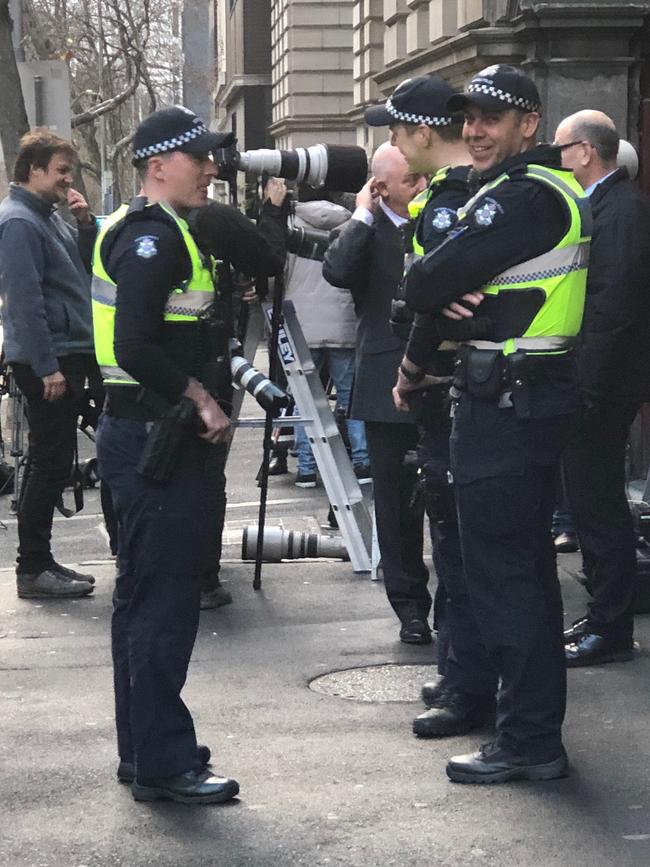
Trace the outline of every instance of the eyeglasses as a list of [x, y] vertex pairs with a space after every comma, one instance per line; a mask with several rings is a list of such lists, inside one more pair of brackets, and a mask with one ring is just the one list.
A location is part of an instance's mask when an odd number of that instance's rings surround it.
[[576, 145], [583, 144], [587, 145], [590, 147], [594, 147], [593, 144], [585, 140], [577, 140], [568, 143], [562, 144], [557, 143], [553, 141], [553, 146], [559, 148], [560, 150], [564, 150], [568, 148], [572, 147]]

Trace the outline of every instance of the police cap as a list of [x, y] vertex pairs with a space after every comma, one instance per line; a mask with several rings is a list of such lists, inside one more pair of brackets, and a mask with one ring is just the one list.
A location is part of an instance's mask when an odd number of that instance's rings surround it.
[[510, 65], [500, 64], [485, 68], [472, 78], [464, 93], [451, 96], [446, 109], [453, 113], [465, 110], [468, 106], [473, 104], [484, 110], [500, 112], [512, 109], [541, 113], [541, 100], [535, 83], [519, 69]]
[[175, 106], [156, 111], [140, 123], [135, 133], [133, 141], [133, 163], [155, 155], [179, 150], [188, 153], [207, 153], [230, 146], [234, 141], [233, 133], [218, 133], [210, 131], [203, 121], [189, 109], [182, 106]]
[[365, 113], [366, 123], [371, 126], [387, 126], [398, 123], [423, 124], [433, 127], [451, 125], [452, 117], [447, 108], [448, 101], [455, 92], [451, 86], [439, 76], [432, 75], [408, 79], [397, 86], [392, 95], [385, 103], [368, 108]]

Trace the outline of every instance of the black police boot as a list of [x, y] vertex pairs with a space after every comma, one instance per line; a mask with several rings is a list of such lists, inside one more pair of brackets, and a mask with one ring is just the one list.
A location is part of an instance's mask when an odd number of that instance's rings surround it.
[[451, 757], [445, 770], [450, 780], [461, 783], [495, 784], [516, 780], [540, 781], [554, 779], [565, 776], [568, 769], [568, 760], [564, 751], [556, 758], [551, 761], [542, 763], [528, 761], [524, 758], [516, 757], [507, 753], [493, 742], [480, 747], [476, 753]]
[[421, 692], [421, 697], [424, 704], [428, 709], [434, 706], [437, 699], [445, 688], [445, 682], [444, 677], [439, 677], [434, 681], [425, 682], [422, 687]]
[[176, 802], [188, 804], [223, 803], [232, 799], [239, 793], [239, 784], [233, 779], [214, 776], [209, 769], [194, 770], [164, 778], [148, 780], [141, 782], [134, 781], [132, 785], [133, 798], [137, 801], [147, 801], [170, 800]]
[[493, 696], [485, 697], [478, 697], [455, 691], [448, 688], [443, 688], [430, 709], [415, 718], [412, 725], [413, 732], [417, 737], [430, 738], [464, 734], [487, 723], [494, 714], [495, 700]]
[[[120, 761], [117, 771], [117, 778], [119, 783], [132, 783], [135, 778], [135, 770], [132, 762]], [[211, 756], [210, 748], [206, 745], [198, 744], [197, 747], [198, 758], [202, 765], [202, 768], [209, 764]]]

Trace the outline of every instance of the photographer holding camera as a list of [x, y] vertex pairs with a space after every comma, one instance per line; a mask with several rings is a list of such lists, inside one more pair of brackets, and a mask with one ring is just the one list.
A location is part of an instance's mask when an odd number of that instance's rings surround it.
[[[284, 266], [286, 251], [285, 238], [286, 218], [282, 207], [287, 193], [286, 185], [282, 179], [269, 178], [265, 186], [257, 226], [237, 208], [214, 201], [191, 212], [187, 218], [191, 231], [202, 253], [224, 263], [220, 286], [223, 313], [229, 333], [233, 333], [233, 299], [229, 296], [234, 288], [230, 283], [230, 268], [234, 269], [236, 276], [251, 277], [281, 273]], [[228, 447], [226, 443], [215, 446], [220, 458], [211, 462], [210, 492], [213, 499], [213, 526], [207, 558], [201, 574], [200, 606], [202, 610], [214, 609], [232, 603], [232, 596], [219, 580], [222, 539], [227, 499], [225, 469]], [[258, 296], [253, 288], [243, 294], [242, 303], [253, 303]], [[230, 400], [230, 395], [220, 395]]]
[[[142, 179], [141, 194], [106, 219], [96, 243], [94, 260], [93, 305], [96, 351], [108, 394], [97, 437], [99, 469], [111, 488], [120, 525], [119, 567], [114, 598], [112, 634], [120, 781], [132, 780], [135, 800], [169, 799], [186, 803], [226, 802], [239, 792], [237, 781], [214, 776], [206, 767], [211, 751], [197, 744], [192, 716], [180, 697], [198, 627], [201, 572], [205, 566], [214, 525], [214, 496], [210, 488], [231, 432], [229, 418], [217, 399], [228, 398], [230, 387], [229, 333], [219, 320], [214, 261], [201, 253], [184, 217], [207, 204], [207, 190], [218, 170], [209, 155], [231, 138], [209, 131], [202, 120], [181, 106], [157, 111], [139, 125], [133, 141], [134, 163]], [[179, 441], [174, 460], [158, 477], [154, 433], [170, 430]]]

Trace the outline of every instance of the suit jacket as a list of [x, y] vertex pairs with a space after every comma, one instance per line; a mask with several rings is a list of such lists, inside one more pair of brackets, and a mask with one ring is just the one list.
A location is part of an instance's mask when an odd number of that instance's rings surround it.
[[596, 188], [590, 197], [594, 221], [579, 361], [581, 385], [586, 398], [617, 403], [636, 403], [650, 400], [650, 202], [629, 178], [625, 169], [619, 169]]
[[323, 275], [328, 282], [347, 289], [351, 292], [359, 319], [356, 342], [356, 373], [349, 417], [366, 421], [413, 424], [414, 420], [410, 413], [402, 413], [394, 408], [391, 392], [397, 377], [397, 369], [405, 350], [405, 342], [392, 333], [389, 324], [392, 299], [403, 272], [403, 248], [402, 233], [380, 209], [373, 225], [369, 226], [358, 220], [350, 220], [328, 248], [323, 265]]

